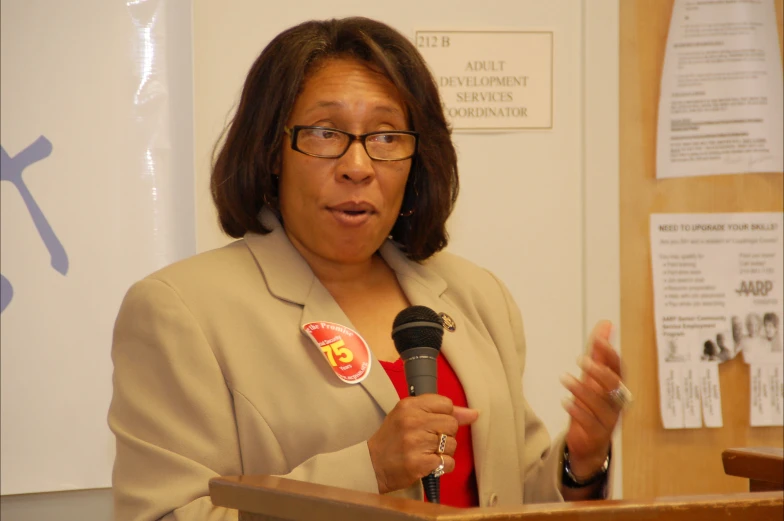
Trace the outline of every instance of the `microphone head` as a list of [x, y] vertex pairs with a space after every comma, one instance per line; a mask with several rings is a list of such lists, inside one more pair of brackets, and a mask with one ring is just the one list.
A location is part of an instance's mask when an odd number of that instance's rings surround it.
[[398, 353], [402, 355], [408, 349], [419, 347], [430, 347], [440, 351], [444, 331], [442, 318], [433, 310], [424, 306], [411, 306], [399, 312], [393, 323], [392, 337]]

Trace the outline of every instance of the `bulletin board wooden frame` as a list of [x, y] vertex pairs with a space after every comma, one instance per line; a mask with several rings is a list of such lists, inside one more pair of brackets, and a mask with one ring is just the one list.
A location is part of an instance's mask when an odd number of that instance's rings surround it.
[[[761, 446], [783, 447], [784, 431], [781, 427], [749, 427], [749, 370], [740, 357], [719, 366], [724, 426], [716, 429], [664, 430], [659, 411], [659, 393], [650, 253], [649, 217], [653, 213], [771, 212], [784, 210], [784, 174], [776, 173], [713, 176], [656, 180], [655, 174], [657, 110], [666, 41], [674, 0], [621, 0], [620, 5], [620, 187], [621, 327], [625, 377], [637, 400], [623, 419], [623, 497], [637, 499], [674, 495], [742, 492], [748, 489], [748, 481], [724, 474], [721, 453], [726, 448]], [[775, 0], [780, 46], [782, 50], [782, 0]]]

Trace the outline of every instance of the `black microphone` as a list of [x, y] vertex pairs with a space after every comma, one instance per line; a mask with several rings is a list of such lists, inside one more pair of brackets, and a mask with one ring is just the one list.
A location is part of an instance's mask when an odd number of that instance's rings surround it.
[[[440, 350], [444, 331], [441, 317], [433, 310], [424, 306], [411, 306], [401, 311], [396, 317], [393, 323], [392, 337], [397, 350], [403, 360], [410, 397], [429, 393], [437, 394], [437, 360]], [[440, 478], [430, 474], [422, 478], [423, 485], [428, 501], [435, 504], [440, 503]]]

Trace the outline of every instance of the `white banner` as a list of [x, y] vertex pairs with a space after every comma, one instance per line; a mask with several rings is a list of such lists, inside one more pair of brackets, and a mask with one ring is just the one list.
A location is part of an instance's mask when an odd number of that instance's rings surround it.
[[190, 30], [188, 22], [177, 28], [170, 20], [191, 20], [188, 2], [143, 1], [139, 2], [3, 0], [1, 18], [2, 159], [1, 170], [2, 221], [1, 336], [2, 347], [1, 494], [109, 487], [115, 442], [105, 422], [111, 394], [110, 335], [121, 300], [131, 283], [162, 266], [194, 252]]

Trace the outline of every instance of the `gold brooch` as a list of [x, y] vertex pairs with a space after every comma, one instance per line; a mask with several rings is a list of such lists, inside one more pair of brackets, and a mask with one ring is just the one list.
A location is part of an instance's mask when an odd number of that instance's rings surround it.
[[454, 320], [447, 314], [443, 312], [440, 312], [439, 315], [441, 318], [444, 326], [448, 331], [453, 332], [456, 330], [456, 325]]

